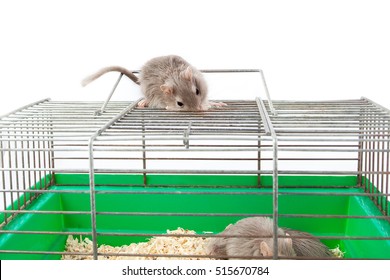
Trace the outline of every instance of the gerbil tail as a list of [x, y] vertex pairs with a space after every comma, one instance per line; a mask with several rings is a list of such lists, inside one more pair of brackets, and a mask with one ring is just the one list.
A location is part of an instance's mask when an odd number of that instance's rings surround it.
[[85, 86], [87, 85], [93, 81], [106, 73], [116, 71], [114, 72], [119, 72], [125, 75], [130, 79], [137, 84], [139, 84], [139, 81], [137, 76], [136, 76], [130, 71], [125, 68], [118, 66], [109, 66], [111, 67], [106, 67], [101, 69], [97, 72], [89, 76], [82, 80], [81, 84], [83, 85], [81, 86]]

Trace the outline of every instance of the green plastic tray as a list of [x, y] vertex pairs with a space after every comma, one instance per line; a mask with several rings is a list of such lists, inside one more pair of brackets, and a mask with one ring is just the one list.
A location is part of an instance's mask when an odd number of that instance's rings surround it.
[[[221, 232], [227, 225], [251, 214], [272, 214], [272, 178], [268, 176], [261, 176], [261, 188], [257, 188], [258, 176], [147, 175], [148, 187], [143, 187], [143, 175], [118, 175], [112, 174], [95, 176], [97, 194], [96, 199], [97, 212], [138, 212], [133, 215], [117, 215], [97, 214], [97, 233], [138, 233], [159, 234], [179, 227], [194, 230], [198, 233], [207, 232]], [[306, 231], [318, 236], [332, 236], [337, 238], [321, 240], [332, 249], [339, 245], [347, 258], [390, 259], [390, 240], [364, 240], [342, 239], [346, 236], [351, 237], [368, 236], [374, 238], [388, 237], [390, 233], [389, 221], [378, 219], [315, 217], [310, 215], [382, 216], [371, 199], [366, 196], [358, 196], [363, 192], [360, 188], [356, 188], [357, 182], [356, 176], [280, 176], [279, 181], [279, 214], [303, 214], [309, 217], [279, 217], [280, 226]], [[89, 189], [88, 185], [89, 179], [87, 174], [56, 174], [55, 179], [56, 184], [50, 190], [78, 190], [86, 193], [44, 193], [28, 207], [29, 210], [50, 211], [90, 211]], [[3, 230], [78, 232], [91, 231], [91, 219], [89, 214], [61, 214], [26, 213], [17, 215]], [[67, 235], [55, 234], [0, 234], [0, 250], [18, 250], [59, 252], [64, 250]], [[115, 246], [144, 241], [148, 237], [98, 235], [98, 245], [105, 244]], [[56, 254], [32, 254], [0, 253], [0, 259], [58, 259], [62, 256]], [[124, 193], [113, 194], [109, 191], [120, 191]], [[0, 219], [4, 221], [4, 215], [0, 215]], [[133, 186], [120, 186], [132, 183]], [[198, 216], [190, 214], [206, 214]], [[152, 213], [167, 213], [162, 215]], [[222, 215], [208, 215], [214, 213]], [[229, 216], [223, 214], [236, 214]]]

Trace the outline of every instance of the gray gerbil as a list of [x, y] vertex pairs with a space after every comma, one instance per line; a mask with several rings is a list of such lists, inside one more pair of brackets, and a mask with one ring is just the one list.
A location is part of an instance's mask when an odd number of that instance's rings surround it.
[[[237, 258], [240, 256], [259, 256], [268, 257], [273, 256], [273, 238], [263, 238], [258, 236], [271, 236], [273, 232], [273, 219], [262, 217], [252, 217], [250, 218], [245, 218], [226, 228], [219, 236], [232, 235], [240, 235], [253, 236], [253, 238], [211, 238], [208, 244], [207, 249], [208, 253], [212, 255], [218, 255]], [[291, 257], [298, 256], [310, 258], [329, 258], [333, 256], [330, 250], [314, 236], [308, 233], [284, 228], [278, 228], [278, 235], [291, 236], [279, 239], [278, 256], [282, 257], [284, 256]], [[307, 239], [293, 237], [308, 237]]]
[[[229, 225], [223, 232], [218, 234], [220, 236], [233, 235], [252, 236], [254, 237], [230, 237], [210, 238], [210, 239], [207, 245], [207, 253], [211, 255], [223, 255], [230, 259], [238, 259], [241, 257], [249, 256], [258, 257], [273, 257], [273, 237], [260, 237], [263, 236], [272, 236], [273, 230], [273, 223], [272, 219], [261, 217], [252, 217], [240, 220], [233, 225]], [[278, 256], [296, 256], [292, 243], [292, 238], [279, 238], [278, 247]], [[278, 231], [278, 235], [282, 236], [286, 236], [285, 232], [279, 228]]]
[[181, 57], [173, 55], [157, 57], [150, 60], [141, 68], [141, 72], [139, 78], [130, 71], [122, 67], [117, 66], [107, 67], [100, 70], [96, 73], [86, 78], [82, 81], [82, 85], [84, 86], [108, 72], [115, 71], [122, 73], [140, 86], [145, 98], [138, 103], [138, 107], [164, 108], [168, 110], [202, 111], [207, 109], [211, 106], [224, 106], [224, 103], [219, 103], [209, 102], [207, 98], [208, 92], [206, 82], [201, 72], [191, 65]]

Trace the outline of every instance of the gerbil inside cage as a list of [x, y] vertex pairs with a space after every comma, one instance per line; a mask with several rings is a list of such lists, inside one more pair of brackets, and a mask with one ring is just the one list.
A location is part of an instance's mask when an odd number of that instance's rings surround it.
[[[228, 106], [201, 112], [175, 112], [157, 109], [137, 108], [137, 102], [107, 102], [99, 115], [95, 113], [102, 107], [102, 102], [62, 102], [42, 100], [14, 111], [0, 119], [0, 148], [1, 216], [0, 259], [47, 259], [178, 258], [203, 259], [235, 258], [227, 255], [211, 255], [201, 247], [184, 253], [157, 251], [127, 251], [123, 249], [108, 251], [101, 245], [120, 246], [133, 244], [145, 244], [158, 237], [189, 238], [206, 242], [231, 224], [248, 217], [270, 217], [273, 222], [273, 258], [309, 258], [304, 256], [280, 256], [277, 249], [281, 240], [276, 236], [278, 227], [308, 232], [317, 238], [330, 249], [339, 248], [347, 259], [390, 259], [389, 187], [390, 141], [390, 111], [367, 99], [324, 101], [274, 101], [257, 97], [253, 100], [236, 100], [224, 101]], [[80, 241], [90, 239], [86, 250], [65, 251], [70, 236]], [[247, 254], [239, 257], [246, 259], [266, 257]], [[178, 233], [173, 231], [179, 228], [184, 229]]]

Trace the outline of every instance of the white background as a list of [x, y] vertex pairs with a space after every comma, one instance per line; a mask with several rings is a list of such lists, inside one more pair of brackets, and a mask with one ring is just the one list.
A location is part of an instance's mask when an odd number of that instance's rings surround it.
[[[216, 68], [261, 68], [265, 73], [272, 99], [308, 100], [329, 99], [354, 99], [366, 96], [390, 109], [390, 10], [386, 1], [331, 1], [251, 1], [247, 0], [233, 1], [226, 0], [220, 1], [203, 0], [189, 1], [152, 1], [148, 0], [128, 1], [113, 0], [107, 1], [0, 1], [0, 116], [25, 104], [49, 97], [53, 100], [105, 100], [117, 77], [116, 73], [107, 74], [86, 88], [80, 86], [81, 79], [102, 67], [110, 65], [119, 65], [132, 69], [138, 69], [150, 58], [161, 55], [179, 54], [199, 69]], [[228, 86], [222, 90], [210, 88], [209, 99], [254, 99], [258, 92]], [[135, 100], [140, 96], [139, 88], [126, 79], [122, 80], [114, 99]], [[239, 80], [230, 75], [221, 80], [228, 84]]]
[[[153, 1], [147, 0], [125, 1], [116, 0], [102, 1], [0, 1], [0, 116], [28, 103], [48, 97], [54, 100], [105, 100], [118, 74], [108, 74], [84, 89], [80, 85], [80, 80], [103, 66], [118, 65], [137, 70], [150, 58], [161, 55], [179, 54], [199, 69], [218, 68], [260, 68], [264, 70], [272, 99], [311, 100], [356, 99], [365, 96], [390, 108], [390, 11], [387, 1], [344, 1], [340, 0], [314, 1], [251, 1], [247, 0], [233, 1], [226, 0], [220, 1], [203, 0], [189, 1]], [[228, 86], [222, 89], [210, 89], [210, 99], [254, 99], [257, 94], [255, 90], [249, 90], [244, 88]], [[124, 100], [136, 100], [140, 95], [139, 88], [124, 78], [114, 98]], [[345, 271], [328, 269], [328, 277], [344, 275]], [[219, 80], [227, 84], [241, 81], [230, 76]], [[355, 270], [354, 277], [362, 275]], [[56, 275], [61, 275], [63, 271], [58, 270]], [[366, 267], [365, 272], [374, 272]], [[297, 278], [302, 278], [298, 271]]]

